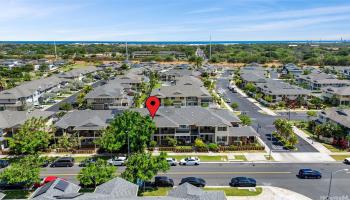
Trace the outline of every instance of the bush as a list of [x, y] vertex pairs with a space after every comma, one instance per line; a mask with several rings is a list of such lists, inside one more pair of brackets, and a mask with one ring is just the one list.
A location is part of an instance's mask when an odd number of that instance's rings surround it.
[[238, 103], [234, 102], [232, 103], [231, 104], [231, 108], [235, 110], [236, 109], [239, 107]]
[[149, 147], [153, 147], [152, 148], [156, 146], [157, 144], [157, 142], [153, 140], [151, 141], [150, 142]]
[[219, 145], [214, 143], [210, 143], [209, 145], [208, 143], [208, 149], [211, 151], [218, 151], [219, 149]]
[[195, 144], [194, 145], [198, 151], [204, 151], [208, 149], [207, 145], [201, 140], [203, 139], [198, 138], [195, 140]]
[[173, 138], [169, 137], [166, 137], [166, 139], [168, 146], [170, 146], [175, 147], [177, 144], [177, 140]]

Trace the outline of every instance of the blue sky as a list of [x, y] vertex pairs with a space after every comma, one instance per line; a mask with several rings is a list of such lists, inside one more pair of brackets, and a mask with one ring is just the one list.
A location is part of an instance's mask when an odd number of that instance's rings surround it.
[[350, 0], [345, 0], [1, 0], [0, 25], [0, 40], [105, 40], [171, 41], [208, 40], [211, 33], [213, 40], [307, 40], [346, 39], [350, 39]]

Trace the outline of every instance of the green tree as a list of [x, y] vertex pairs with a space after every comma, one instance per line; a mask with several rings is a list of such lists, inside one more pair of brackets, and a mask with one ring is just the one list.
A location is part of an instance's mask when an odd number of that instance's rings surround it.
[[197, 150], [203, 151], [208, 149], [207, 145], [204, 143], [202, 139], [198, 138], [197, 137], [194, 143], [194, 147], [195, 146]]
[[250, 126], [252, 124], [252, 120], [251, 119], [248, 115], [244, 114], [242, 114], [238, 116], [241, 121], [242, 124], [246, 126]]
[[69, 111], [73, 109], [72, 105], [69, 103], [65, 103], [61, 104], [59, 109], [62, 110]]
[[320, 124], [315, 127], [315, 133], [319, 138], [319, 136], [328, 137], [340, 137], [344, 135], [343, 129], [337, 124], [329, 122], [325, 122], [327, 123]]
[[42, 72], [47, 71], [49, 70], [49, 66], [47, 64], [43, 64], [39, 66], [39, 70]]
[[252, 93], [255, 93], [256, 92], [256, 88], [254, 84], [252, 83], [247, 83], [247, 84], [244, 89]]
[[87, 94], [88, 93], [93, 90], [93, 87], [91, 85], [87, 85], [83, 87], [83, 93]]
[[128, 159], [126, 163], [126, 167], [125, 171], [121, 174], [122, 178], [123, 178], [133, 183], [137, 183], [139, 181], [150, 181], [154, 176], [158, 174], [158, 172], [163, 172], [165, 173], [170, 167], [166, 160], [166, 153], [162, 152], [161, 152], [159, 156], [154, 156], [153, 157], [151, 153], [144, 153], [132, 154]]
[[64, 134], [62, 137], [58, 138], [56, 146], [56, 148], [61, 148], [66, 150], [67, 151], [73, 148], [78, 146], [79, 144], [78, 138], [72, 135], [70, 135]]
[[26, 121], [19, 129], [17, 133], [14, 134], [12, 138], [8, 138], [10, 150], [16, 154], [34, 154], [42, 150], [44, 150], [48, 147], [51, 138], [54, 131], [54, 129], [51, 125], [50, 127], [46, 125], [46, 120], [42, 118], [31, 118]]
[[31, 81], [31, 75], [28, 73], [24, 73], [23, 78], [24, 81]]
[[164, 106], [172, 106], [173, 105], [173, 101], [171, 99], [167, 98], [164, 100]]
[[85, 96], [86, 98], [86, 94], [83, 92], [82, 92], [78, 94], [77, 98], [77, 102], [79, 107], [85, 107], [87, 102], [86, 101]]
[[1, 181], [9, 183], [9, 184], [24, 183], [27, 188], [31, 187], [33, 184], [39, 182], [40, 180], [39, 175], [40, 177], [40, 165], [38, 156], [27, 156], [20, 159], [20, 160], [16, 162], [11, 164], [11, 166], [6, 168], [5, 170], [0, 173], [0, 179]]
[[171, 137], [169, 137], [167, 136], [165, 140], [166, 140], [168, 146], [175, 147], [177, 144], [177, 140]]
[[237, 102], [233, 102], [232, 104], [231, 102], [231, 108], [235, 110], [236, 109], [240, 106], [239, 105]]
[[78, 179], [81, 185], [85, 186], [86, 187], [92, 186], [96, 187], [96, 186], [104, 183], [114, 178], [115, 177], [116, 167], [113, 166], [108, 164], [107, 161], [100, 159], [99, 158], [96, 162], [92, 162], [90, 163], [85, 167], [81, 169], [78, 175]]
[[143, 152], [149, 143], [151, 136], [156, 130], [155, 124], [152, 119], [148, 116], [143, 116], [139, 113], [134, 111], [124, 111], [123, 114], [116, 116], [107, 128], [103, 131], [102, 136], [98, 141], [98, 144], [104, 149], [110, 152], [115, 152], [121, 149], [126, 149], [128, 144], [128, 139], [130, 144], [130, 150], [133, 152]]
[[128, 70], [130, 67], [128, 64], [124, 63], [123, 63], [121, 67], [122, 70]]
[[306, 114], [309, 116], [307, 117], [316, 117], [317, 116], [317, 112], [315, 111], [313, 111], [309, 110], [309, 112], [308, 110]]

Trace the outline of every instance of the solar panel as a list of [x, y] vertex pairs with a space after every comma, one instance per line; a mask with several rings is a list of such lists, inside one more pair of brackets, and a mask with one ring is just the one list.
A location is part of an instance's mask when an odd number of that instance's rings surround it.
[[46, 192], [51, 186], [54, 182], [54, 181], [47, 183], [38, 189], [38, 191], [34, 194], [33, 198], [34, 198], [43, 194], [46, 193]]
[[55, 187], [54, 188], [62, 191], [63, 193], [67, 187], [68, 187], [69, 183], [65, 181], [61, 180], [55, 185]]
[[58, 196], [53, 196], [57, 199], [73, 199], [83, 194], [81, 193], [69, 193], [67, 194], [60, 195]]

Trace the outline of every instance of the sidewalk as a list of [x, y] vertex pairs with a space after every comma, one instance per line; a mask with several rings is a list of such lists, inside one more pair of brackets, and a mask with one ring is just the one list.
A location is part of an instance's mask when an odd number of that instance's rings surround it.
[[321, 144], [322, 143], [317, 142], [310, 138], [310, 136], [305, 133], [305, 132], [298, 128], [294, 126], [293, 125], [293, 130], [295, 134], [296, 134], [311, 145], [312, 146], [318, 151], [321, 153], [327, 154], [331, 154], [332, 152]]
[[301, 194], [297, 193], [293, 191], [282, 188], [270, 186], [261, 186], [263, 189], [262, 193], [260, 195], [256, 196], [246, 196], [242, 197], [232, 196], [227, 196], [227, 199], [230, 200], [311, 200], [311, 199]]
[[[255, 99], [251, 98], [247, 98], [247, 100], [251, 102], [261, 110], [265, 113], [272, 116], [276, 116], [279, 114], [277, 114], [270, 109], [263, 106], [257, 101]], [[248, 95], [240, 89], [237, 87], [235, 87], [235, 89], [237, 92], [238, 93], [244, 97], [248, 97]]]

